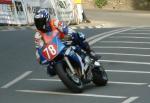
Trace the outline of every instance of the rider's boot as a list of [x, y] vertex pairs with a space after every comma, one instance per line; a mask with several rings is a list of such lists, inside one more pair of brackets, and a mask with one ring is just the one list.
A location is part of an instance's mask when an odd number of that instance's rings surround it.
[[51, 77], [56, 75], [56, 70], [53, 68], [54, 67], [49, 64], [47, 67], [47, 75], [48, 73]]
[[95, 61], [99, 60], [99, 59], [102, 57], [98, 55], [92, 50], [89, 52], [87, 52], [90, 57]]
[[101, 57], [94, 52], [90, 47], [89, 43], [85, 41], [83, 43], [84, 47], [83, 48], [90, 57], [95, 61], [99, 60]]

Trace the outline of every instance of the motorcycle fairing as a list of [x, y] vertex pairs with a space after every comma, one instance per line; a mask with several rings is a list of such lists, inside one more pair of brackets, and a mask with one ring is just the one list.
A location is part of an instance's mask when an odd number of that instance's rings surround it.
[[[48, 35], [45, 33], [42, 34], [43, 40], [45, 41], [45, 45], [44, 46], [42, 49], [42, 55], [46, 60], [50, 61], [54, 59], [65, 47], [65, 46], [58, 37], [59, 36], [57, 36], [59, 32], [57, 31], [53, 31], [51, 34], [52, 35]], [[49, 34], [51, 33], [47, 33]]]

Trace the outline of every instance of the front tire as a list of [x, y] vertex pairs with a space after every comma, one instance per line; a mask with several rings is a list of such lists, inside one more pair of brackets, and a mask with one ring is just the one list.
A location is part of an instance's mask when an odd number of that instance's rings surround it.
[[59, 77], [62, 81], [64, 84], [65, 85], [73, 92], [76, 93], [81, 93], [83, 90], [83, 84], [80, 78], [78, 77], [77, 76], [78, 80], [78, 84], [74, 79], [70, 78], [72, 77], [68, 74], [67, 70], [67, 66], [66, 66], [61, 63], [59, 63], [55, 65], [55, 68], [57, 73]]
[[92, 72], [93, 74], [93, 83], [98, 86], [105, 86], [106, 85], [108, 81], [108, 77], [103, 67], [104, 66], [99, 66], [101, 67], [97, 67], [93, 68]]

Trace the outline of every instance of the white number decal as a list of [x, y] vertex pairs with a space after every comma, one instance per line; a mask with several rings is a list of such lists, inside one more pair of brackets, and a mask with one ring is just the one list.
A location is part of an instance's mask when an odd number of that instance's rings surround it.
[[56, 51], [53, 45], [49, 45], [48, 48], [50, 52], [52, 55], [56, 55]]
[[49, 45], [48, 47], [44, 49], [44, 53], [45, 51], [48, 57], [49, 60], [50, 58], [50, 53], [52, 55], [56, 55], [56, 51], [53, 45]]

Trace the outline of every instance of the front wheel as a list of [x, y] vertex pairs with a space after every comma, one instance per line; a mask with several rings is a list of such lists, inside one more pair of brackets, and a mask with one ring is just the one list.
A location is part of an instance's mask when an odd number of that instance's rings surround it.
[[59, 77], [62, 81], [72, 92], [77, 93], [81, 93], [83, 90], [83, 84], [80, 78], [78, 77], [80, 76], [70, 74], [68, 70], [69, 70], [67, 66], [63, 65], [63, 63], [59, 63], [55, 65], [55, 68], [57, 73]]
[[93, 83], [98, 86], [105, 86], [106, 85], [108, 81], [108, 77], [103, 67], [104, 66], [99, 66], [101, 67], [96, 67], [92, 69], [93, 77]]

